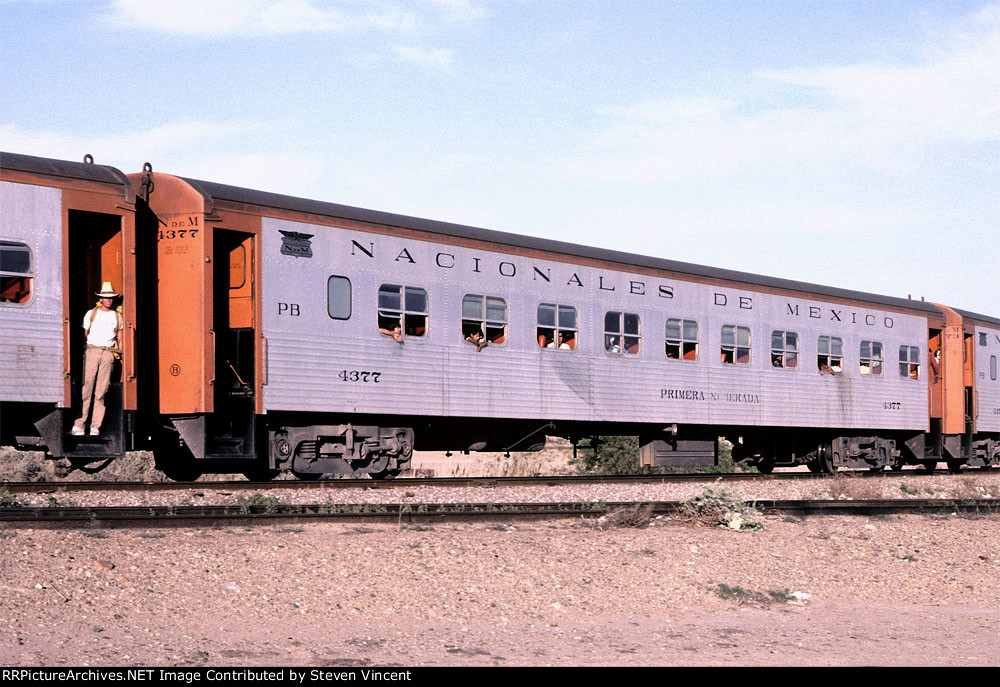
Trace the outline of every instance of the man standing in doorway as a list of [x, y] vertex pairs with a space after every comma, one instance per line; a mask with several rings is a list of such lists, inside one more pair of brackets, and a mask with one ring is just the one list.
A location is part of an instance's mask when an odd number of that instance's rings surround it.
[[[83, 403], [82, 416], [73, 424], [72, 435], [84, 436], [88, 417], [90, 417], [90, 436], [100, 435], [100, 428], [105, 412], [104, 398], [109, 387], [115, 360], [115, 353], [121, 351], [121, 342], [123, 323], [122, 315], [111, 307], [114, 301], [120, 294], [116, 293], [109, 282], [105, 281], [100, 292], [95, 294], [100, 298], [100, 304], [85, 314], [83, 325], [87, 336], [83, 390]], [[94, 406], [91, 418], [91, 402]]]

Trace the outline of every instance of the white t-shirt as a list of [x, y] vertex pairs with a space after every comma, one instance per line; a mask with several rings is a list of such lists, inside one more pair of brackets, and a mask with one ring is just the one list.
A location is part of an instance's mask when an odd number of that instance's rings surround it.
[[106, 311], [96, 308], [97, 314], [91, 323], [92, 310], [87, 312], [84, 319], [83, 325], [87, 333], [87, 344], [97, 346], [116, 346], [116, 333], [118, 321], [118, 313], [112, 309]]

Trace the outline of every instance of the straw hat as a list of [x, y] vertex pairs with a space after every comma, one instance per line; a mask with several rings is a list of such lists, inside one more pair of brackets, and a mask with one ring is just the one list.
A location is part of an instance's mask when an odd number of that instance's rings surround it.
[[120, 295], [112, 288], [110, 281], [104, 281], [101, 290], [94, 295], [96, 295], [101, 298], [115, 298]]

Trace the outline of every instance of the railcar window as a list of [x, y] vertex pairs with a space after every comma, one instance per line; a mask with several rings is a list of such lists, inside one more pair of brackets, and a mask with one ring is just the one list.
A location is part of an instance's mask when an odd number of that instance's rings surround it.
[[537, 340], [540, 348], [568, 350], [574, 350], [577, 346], [578, 329], [576, 309], [570, 306], [544, 303], [538, 306], [537, 317]]
[[990, 372], [992, 381], [997, 381], [997, 356], [991, 354], [990, 361]]
[[508, 314], [506, 301], [501, 298], [476, 294], [468, 294], [463, 297], [462, 308], [462, 333], [463, 339], [474, 343], [471, 338], [477, 332], [487, 343], [497, 345], [503, 344], [506, 340], [508, 331]]
[[641, 339], [640, 332], [640, 317], [636, 314], [610, 311], [605, 314], [605, 330], [604, 343], [606, 352], [615, 355], [637, 355], [640, 350]]
[[0, 241], [0, 303], [25, 304], [30, 300], [33, 288], [33, 262], [30, 247], [23, 243], [8, 241]]
[[919, 378], [919, 370], [920, 366], [919, 362], [920, 352], [918, 347], [902, 345], [899, 350], [899, 368], [900, 376], [915, 380]]
[[395, 337], [396, 333], [409, 337], [426, 337], [429, 320], [428, 300], [426, 291], [418, 287], [383, 284], [378, 291], [378, 327], [381, 334]]
[[245, 246], [239, 245], [231, 252], [230, 261], [229, 290], [235, 290], [242, 289], [246, 283], [246, 270], [247, 264]]
[[862, 341], [860, 344], [860, 373], [863, 375], [880, 376], [883, 372], [883, 346], [880, 342], [870, 341]]
[[751, 333], [748, 327], [732, 325], [724, 325], [722, 329], [721, 356], [722, 362], [726, 364], [751, 364]]
[[666, 358], [692, 361], [697, 360], [699, 344], [699, 327], [697, 321], [675, 318], [670, 318], [666, 320], [665, 343]]
[[346, 320], [350, 318], [352, 313], [352, 285], [348, 278], [340, 276], [330, 276], [328, 280], [328, 314], [333, 319]]
[[820, 374], [828, 373], [833, 374], [840, 374], [843, 370], [843, 342], [840, 337], [824, 336], [818, 337], [818, 366]]
[[979, 332], [979, 345], [982, 346], [987, 346], [987, 334], [983, 332]]
[[775, 330], [772, 332], [771, 359], [772, 367], [779, 368], [797, 368], [798, 362], [798, 336], [796, 332]]

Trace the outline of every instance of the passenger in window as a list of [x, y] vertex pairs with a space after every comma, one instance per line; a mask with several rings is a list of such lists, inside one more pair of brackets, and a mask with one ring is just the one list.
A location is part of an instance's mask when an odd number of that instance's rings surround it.
[[381, 334], [392, 337], [394, 339], [398, 342], [402, 343], [403, 340], [402, 335], [402, 329], [398, 320], [395, 320], [394, 324], [390, 319], [387, 326], [380, 326], [379, 330]]
[[487, 341], [483, 337], [481, 330], [476, 329], [466, 336], [466, 341], [476, 346], [476, 351], [478, 352], [488, 345]]
[[575, 342], [572, 333], [559, 331], [558, 334], [558, 339], [559, 343], [557, 347], [555, 338], [545, 346], [545, 348], [556, 349], [570, 350], [575, 347]]
[[621, 354], [620, 337], [616, 336], [608, 336], [607, 339], [607, 344], [606, 351], [611, 354]]

